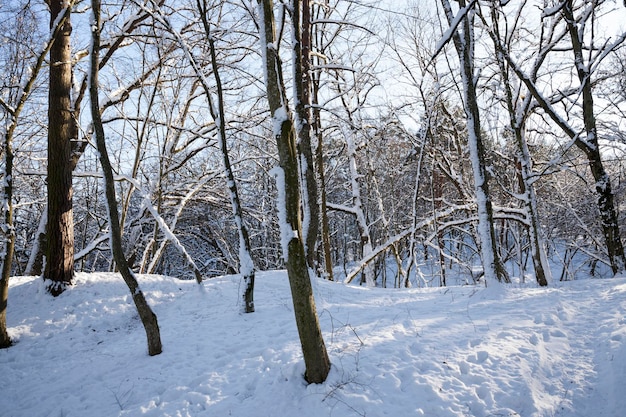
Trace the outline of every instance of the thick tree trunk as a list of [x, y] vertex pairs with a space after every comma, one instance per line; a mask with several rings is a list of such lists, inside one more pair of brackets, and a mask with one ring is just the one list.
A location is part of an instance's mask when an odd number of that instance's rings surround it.
[[306, 368], [305, 379], [311, 383], [320, 383], [324, 382], [330, 370], [330, 363], [319, 324], [304, 247], [300, 217], [300, 196], [298, 154], [296, 148], [296, 135], [283, 84], [281, 63], [276, 46], [275, 27], [272, 0], [258, 0], [260, 15], [262, 19], [260, 27], [261, 43], [265, 68], [267, 96], [273, 121], [275, 138], [279, 155], [279, 164], [282, 171], [283, 181], [278, 180], [279, 208], [281, 227], [281, 238], [291, 289], [295, 316]]
[[92, 46], [89, 90], [91, 102], [91, 110], [97, 145], [104, 176], [106, 198], [107, 202], [113, 256], [119, 270], [129, 289], [146, 333], [148, 345], [148, 352], [150, 356], [162, 353], [162, 346], [157, 318], [149, 306], [133, 273], [128, 266], [123, 250], [121, 230], [112, 169], [106, 148], [105, 137], [99, 106], [98, 93], [98, 56], [100, 41], [100, 0], [92, 0], [92, 10], [94, 15], [92, 31]]
[[9, 281], [15, 247], [15, 234], [13, 220], [13, 206], [12, 202], [13, 192], [13, 137], [21, 111], [31, 93], [38, 75], [43, 65], [45, 59], [62, 27], [69, 15], [69, 8], [74, 3], [71, 2], [63, 15], [57, 18], [52, 29], [52, 36], [39, 55], [34, 66], [29, 68], [30, 75], [23, 88], [14, 108], [2, 102], [4, 109], [12, 116], [5, 132], [3, 148], [4, 162], [4, 171], [3, 186], [0, 192], [0, 203], [2, 207], [0, 212], [3, 212], [2, 229], [5, 239], [5, 249], [2, 254], [2, 263], [0, 281], [0, 348], [10, 347], [11, 343], [7, 330], [6, 321]]
[[[73, 113], [71, 99], [71, 84], [72, 74], [70, 37], [72, 29], [69, 13], [55, 39], [50, 51], [50, 66], [48, 124], [48, 174], [47, 179], [48, 207], [46, 266], [43, 277], [47, 282], [47, 290], [54, 296], [61, 294], [73, 281], [74, 249], [74, 230], [72, 204], [72, 194], [71, 141], [76, 137], [77, 129]], [[70, 3], [65, 0], [52, 0], [50, 4], [51, 18], [49, 27], [53, 28], [60, 14]]]

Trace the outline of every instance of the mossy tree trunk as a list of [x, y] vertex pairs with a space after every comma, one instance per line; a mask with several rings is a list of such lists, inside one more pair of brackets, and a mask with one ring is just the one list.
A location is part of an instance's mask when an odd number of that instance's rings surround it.
[[274, 128], [273, 134], [278, 148], [280, 170], [282, 171], [281, 180], [277, 181], [281, 227], [281, 236], [292, 295], [295, 316], [306, 368], [305, 379], [310, 383], [321, 383], [325, 381], [330, 369], [330, 362], [320, 328], [312, 288], [302, 235], [302, 228], [300, 216], [300, 195], [298, 153], [296, 146], [296, 133], [291, 112], [289, 108], [282, 76], [282, 66], [278, 52], [272, 0], [258, 0], [261, 22], [260, 29], [261, 41], [266, 77], [266, 91]]

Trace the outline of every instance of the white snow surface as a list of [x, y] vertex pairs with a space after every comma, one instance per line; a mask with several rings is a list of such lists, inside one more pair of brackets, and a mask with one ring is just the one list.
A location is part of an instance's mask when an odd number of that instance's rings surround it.
[[495, 289], [471, 286], [423, 289], [396, 289], [366, 288], [319, 280], [314, 285], [322, 329], [333, 366], [326, 383], [306, 385], [286, 272], [258, 272], [255, 291], [256, 313], [240, 313], [240, 276], [221, 277], [198, 283], [165, 276], [137, 275], [144, 293], [158, 317], [164, 349], [161, 355], [149, 357], [144, 332], [121, 276], [110, 273], [77, 274], [75, 285], [56, 299], [46, 294], [41, 280], [35, 277], [11, 278], [7, 323], [15, 346], [0, 351], [0, 412], [3, 417], [222, 416], [254, 417], [445, 416], [623, 416], [626, 409], [626, 317], [626, 279], [584, 280], [555, 284], [546, 289], [518, 284]]

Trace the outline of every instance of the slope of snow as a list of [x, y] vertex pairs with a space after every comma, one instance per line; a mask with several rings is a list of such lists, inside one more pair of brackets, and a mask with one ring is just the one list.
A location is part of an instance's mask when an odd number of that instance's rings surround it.
[[0, 351], [0, 412], [4, 417], [221, 416], [255, 417], [442, 416], [569, 416], [619, 417], [626, 411], [626, 397], [623, 391], [626, 380], [626, 279], [584, 280], [559, 284], [545, 289], [514, 286], [500, 288], [458, 287], [400, 290], [357, 287], [322, 281], [314, 283], [320, 320], [333, 367], [325, 384], [307, 386], [285, 272], [258, 273], [255, 298], [257, 313], [240, 314], [238, 275], [197, 283], [168, 277], [141, 275], [137, 277], [159, 319], [164, 348], [162, 355], [148, 357], [144, 333], [122, 279], [114, 274], [77, 274], [77, 284], [55, 300], [44, 293], [40, 280], [33, 277], [18, 277], [11, 279], [8, 314], [9, 331], [16, 345]]

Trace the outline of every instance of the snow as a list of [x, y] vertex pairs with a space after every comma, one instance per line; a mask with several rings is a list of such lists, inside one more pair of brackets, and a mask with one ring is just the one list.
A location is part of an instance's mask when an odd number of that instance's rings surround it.
[[150, 416], [299, 416], [303, 417], [394, 416], [576, 416], [615, 417], [623, 415], [626, 399], [622, 392], [626, 376], [626, 279], [586, 280], [558, 283], [546, 289], [512, 284], [498, 289], [471, 286], [400, 290], [358, 287], [320, 280], [314, 284], [321, 325], [333, 366], [326, 383], [307, 385], [303, 378], [304, 367], [294, 321], [287, 274], [283, 271], [258, 273], [255, 297], [257, 312], [243, 315], [239, 308], [240, 276], [226, 276], [203, 282], [201, 289], [195, 281], [152, 275], [137, 275], [145, 295], [158, 317], [164, 348], [162, 355], [148, 357], [144, 333], [122, 277], [111, 273], [77, 273], [75, 285], [55, 299], [46, 294], [41, 280], [35, 277], [11, 278], [7, 321], [15, 345], [0, 351], [0, 409], [6, 417], [57, 416], [75, 417]]
[[276, 166], [270, 170], [270, 175], [275, 179], [277, 191], [277, 205], [276, 203], [277, 214], [281, 239], [281, 246], [282, 256], [286, 264], [288, 261], [288, 246], [291, 239], [298, 238], [298, 234], [297, 230], [293, 230], [292, 225], [287, 221], [286, 198], [286, 188], [284, 171], [280, 166]]
[[276, 109], [272, 116], [273, 132], [274, 137], [279, 137], [281, 134], [283, 124], [290, 119], [289, 113], [287, 108], [284, 105]]
[[[475, 5], [476, 1], [471, 1], [469, 4], [459, 10], [455, 16], [452, 15], [452, 10], [449, 3], [444, 6], [446, 9], [446, 15], [449, 15], [448, 19], [449, 21], [449, 28], [445, 30], [440, 39], [435, 46], [433, 56], [437, 56], [441, 51], [447, 43], [451, 41], [457, 32], [459, 26], [462, 20], [468, 15], [470, 11]], [[459, 39], [462, 41], [462, 38]]]

